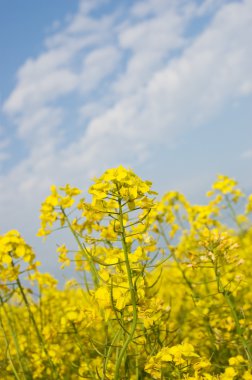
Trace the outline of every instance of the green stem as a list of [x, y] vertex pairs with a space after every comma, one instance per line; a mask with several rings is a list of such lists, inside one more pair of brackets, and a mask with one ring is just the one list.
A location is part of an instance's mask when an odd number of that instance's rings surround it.
[[239, 336], [240, 341], [243, 347], [250, 365], [251, 368], [252, 366], [252, 356], [251, 351], [247, 342], [243, 334], [243, 330], [240, 324], [238, 316], [235, 307], [235, 305], [232, 300], [230, 296], [230, 292], [226, 291], [225, 288], [222, 283], [220, 273], [216, 264], [214, 268], [219, 292], [222, 294], [230, 310], [234, 323], [235, 323], [236, 331]]
[[[10, 361], [11, 367], [15, 377], [17, 380], [21, 380], [21, 378], [19, 376], [12, 359], [11, 356], [9, 348], [9, 344], [6, 332], [5, 331], [2, 320], [0, 317], [0, 322], [3, 333], [6, 346], [7, 359]], [[16, 351], [17, 351], [18, 359], [18, 361], [23, 373], [24, 376], [25, 374], [25, 373], [23, 369], [22, 363], [20, 359], [19, 353], [17, 348], [16, 345], [15, 339], [14, 339]], [[25, 377], [26, 379], [26, 376]]]
[[171, 250], [170, 248], [170, 244], [166, 236], [165, 232], [161, 223], [159, 221], [159, 226], [161, 234], [161, 235], [163, 238], [168, 249], [170, 249], [171, 253], [171, 255], [174, 260], [179, 271], [180, 271], [185, 282], [192, 292], [196, 295], [195, 291], [190, 281], [187, 277], [185, 273], [185, 272], [181, 266], [179, 261], [176, 256], [173, 252], [172, 248]]
[[18, 374], [16, 370], [10, 354], [9, 349], [7, 346], [7, 358], [9, 359], [11, 367], [15, 377], [17, 380], [21, 380], [21, 379]]
[[113, 346], [120, 335], [122, 331], [123, 330], [119, 329], [114, 336], [108, 348], [106, 355], [106, 357], [104, 365], [104, 370], [103, 379], [107, 378], [106, 377], [106, 373], [109, 360], [109, 359], [111, 355]]
[[229, 195], [225, 195], [225, 198], [226, 202], [231, 214], [231, 217], [239, 229], [241, 233], [243, 230], [241, 224], [238, 222], [236, 213], [234, 208], [228, 196]]
[[[95, 286], [96, 288], [99, 284], [99, 281], [97, 273], [97, 270], [93, 261], [88, 252], [86, 247], [85, 247], [84, 243], [81, 242], [76, 232], [73, 228], [70, 222], [68, 217], [65, 212], [63, 208], [61, 208], [61, 210], [66, 220], [68, 226], [76, 241], [79, 248], [83, 253], [85, 257], [85, 258], [90, 266], [92, 278]], [[89, 291], [89, 288], [86, 277], [85, 278], [85, 284], [88, 291]]]
[[[180, 263], [170, 246], [169, 240], [168, 240], [163, 227], [161, 223], [159, 221], [159, 226], [161, 234], [166, 244], [168, 249], [170, 249], [171, 252], [171, 256], [174, 260], [178, 269], [180, 272], [181, 273], [186, 285], [188, 286], [192, 293], [196, 300], [199, 296], [199, 293], [196, 291], [191, 282], [188, 278], [186, 274], [184, 269], [182, 268]], [[209, 337], [212, 343], [213, 343], [213, 347], [215, 346], [214, 343], [215, 343], [214, 339], [215, 337], [213, 331], [212, 331], [210, 326], [205, 319], [203, 319], [204, 323], [205, 326], [208, 332]], [[208, 293], [208, 289], [206, 289], [207, 291]]]
[[[13, 327], [12, 322], [9, 317], [7, 310], [5, 308], [4, 301], [3, 303], [2, 297], [0, 297], [3, 311], [4, 311], [7, 321], [14, 343], [17, 355], [19, 366], [20, 364], [20, 368], [25, 378], [26, 379], [27, 379], [27, 371], [25, 371], [21, 357], [22, 355], [20, 351], [19, 343], [17, 337], [16, 332]], [[1, 317], [0, 320], [0, 321], [3, 332], [5, 337], [5, 341], [8, 342], [7, 337], [4, 327], [4, 325]], [[29, 376], [28, 376], [29, 379], [31, 377]], [[13, 364], [12, 367], [13, 369]]]
[[43, 339], [42, 335], [41, 335], [32, 311], [30, 307], [30, 305], [25, 293], [22, 285], [18, 277], [17, 280], [17, 284], [21, 294], [26, 307], [31, 321], [37, 336], [39, 342], [44, 352], [48, 359], [50, 365], [52, 369], [56, 374], [57, 378], [60, 379], [59, 373], [58, 372], [51, 358], [45, 345], [44, 339]]
[[133, 318], [132, 322], [131, 329], [120, 351], [116, 363], [115, 373], [114, 380], [119, 380], [121, 364], [129, 344], [132, 340], [137, 326], [138, 317], [137, 308], [136, 293], [132, 278], [132, 273], [129, 260], [129, 254], [126, 239], [125, 229], [123, 221], [123, 213], [121, 200], [122, 199], [118, 198], [119, 210], [119, 215], [118, 213], [119, 218], [121, 233], [121, 241], [124, 253], [125, 263], [126, 268], [129, 287], [131, 299], [131, 303], [133, 308]]

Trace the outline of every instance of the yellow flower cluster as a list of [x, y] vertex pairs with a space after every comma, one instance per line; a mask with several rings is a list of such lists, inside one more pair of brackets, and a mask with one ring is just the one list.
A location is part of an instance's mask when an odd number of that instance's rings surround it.
[[179, 378], [183, 372], [187, 373], [192, 372], [198, 376], [200, 370], [211, 366], [211, 363], [207, 360], [201, 359], [198, 354], [196, 354], [193, 346], [189, 343], [185, 343], [169, 347], [164, 347], [159, 351], [157, 355], [151, 357], [145, 366], [145, 371], [151, 375], [153, 379], [160, 379], [165, 376], [165, 373], [170, 374], [174, 379]]
[[56, 279], [48, 273], [40, 273], [34, 252], [17, 231], [10, 231], [0, 237], [0, 372], [0, 378], [6, 380], [85, 380], [252, 380], [252, 251], [251, 194], [245, 201], [239, 202], [244, 197], [235, 180], [219, 175], [208, 196], [213, 197], [206, 205], [192, 205], [182, 194], [171, 190], [158, 201], [149, 181], [144, 181], [131, 170], [121, 166], [109, 170], [95, 180], [89, 191], [92, 200], [76, 199], [82, 191], [69, 185], [59, 188], [52, 186], [51, 193], [42, 204], [40, 213], [41, 225], [38, 235], [45, 236], [62, 227], [73, 236], [71, 247], [63, 243], [57, 248], [58, 258], [62, 269], [74, 263], [77, 278], [67, 281], [63, 289], [59, 287]]
[[19, 232], [15, 230], [11, 230], [4, 235], [0, 236], [0, 279], [1, 283], [5, 283], [15, 281], [21, 271], [28, 271], [35, 268], [40, 263], [34, 263], [35, 255], [32, 249], [25, 241], [21, 236]]
[[57, 187], [54, 185], [51, 186], [51, 193], [45, 200], [42, 204], [40, 212], [41, 226], [40, 230], [38, 232], [37, 236], [45, 236], [51, 233], [51, 229], [54, 223], [58, 220], [61, 222], [61, 226], [63, 226], [65, 222], [65, 215], [63, 210], [70, 208], [74, 203], [74, 197], [80, 194], [81, 192], [78, 188], [73, 188], [68, 184], [64, 187], [60, 187], [59, 191], [62, 191], [64, 195], [61, 195], [58, 191]]

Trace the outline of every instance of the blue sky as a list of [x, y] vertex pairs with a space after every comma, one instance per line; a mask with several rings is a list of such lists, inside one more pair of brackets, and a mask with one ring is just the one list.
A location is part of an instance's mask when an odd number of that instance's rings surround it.
[[252, 191], [251, 167], [252, 163], [252, 43], [252, 1], [197, 0], [83, 0], [25, 1], [3, 0], [0, 4], [0, 74], [0, 233], [13, 228], [18, 229], [40, 254], [43, 268], [57, 273], [53, 252], [55, 244], [53, 238], [43, 245], [35, 235], [39, 222], [38, 218], [40, 203], [47, 194], [51, 184], [63, 185], [69, 183], [85, 189], [89, 186], [91, 177], [101, 174], [106, 168], [121, 164], [131, 167], [144, 178], [152, 180], [155, 188], [161, 193], [170, 189], [179, 189], [195, 202], [200, 202], [219, 172], [236, 178], [247, 192]]

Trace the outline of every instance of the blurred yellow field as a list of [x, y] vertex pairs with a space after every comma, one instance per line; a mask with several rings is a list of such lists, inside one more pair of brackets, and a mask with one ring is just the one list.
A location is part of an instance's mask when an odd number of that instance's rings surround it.
[[73, 265], [83, 281], [75, 279], [67, 281], [63, 290], [57, 287], [57, 280], [47, 273], [41, 273], [33, 250], [15, 229], [0, 236], [0, 338], [1, 342], [0, 363], [0, 378], [8, 380], [56, 379], [69, 380], [91, 379], [114, 380], [166, 379], [209, 380], [252, 380], [252, 275], [252, 226], [250, 217], [252, 212], [252, 195], [245, 196], [232, 179], [220, 174], [207, 195], [209, 201], [204, 205], [193, 205], [181, 194], [175, 191], [168, 192], [160, 200], [149, 181], [142, 180], [132, 170], [120, 167], [108, 170], [90, 186], [91, 202], [86, 202], [81, 196], [81, 191], [68, 185], [61, 188], [51, 186], [51, 193], [42, 204], [40, 213], [41, 225], [37, 235], [45, 237], [57, 229], [62, 229], [62, 235], [72, 233], [76, 243], [75, 251], [64, 245], [59, 246], [57, 254], [61, 267]]

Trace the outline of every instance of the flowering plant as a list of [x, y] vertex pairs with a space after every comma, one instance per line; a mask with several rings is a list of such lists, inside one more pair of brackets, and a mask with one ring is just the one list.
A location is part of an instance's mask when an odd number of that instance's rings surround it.
[[[67, 281], [63, 290], [58, 288], [57, 281], [50, 274], [40, 272], [35, 253], [17, 231], [10, 231], [0, 237], [0, 338], [3, 349], [0, 354], [1, 378], [9, 380], [53, 379], [70, 380], [90, 379], [115, 380], [169, 379], [206, 380], [252, 380], [252, 355], [251, 334], [252, 324], [251, 291], [252, 287], [251, 266], [252, 229], [250, 217], [252, 210], [252, 195], [246, 197], [237, 187], [236, 181], [225, 176], [219, 176], [208, 195], [212, 199], [205, 205], [193, 205], [180, 193], [171, 190], [158, 201], [157, 194], [151, 188], [151, 182], [142, 180], [132, 170], [120, 167], [108, 170], [100, 177], [95, 179], [89, 190], [91, 197], [90, 203], [80, 197], [81, 191], [68, 184], [64, 187], [51, 186], [51, 193], [42, 204], [40, 214], [41, 225], [38, 236], [46, 237], [58, 229], [71, 232], [77, 247], [67, 247], [64, 241], [57, 249], [58, 257], [62, 270], [73, 263], [82, 280], [75, 279]], [[237, 214], [235, 209], [243, 204], [245, 212]], [[232, 222], [224, 223], [229, 214]]]

